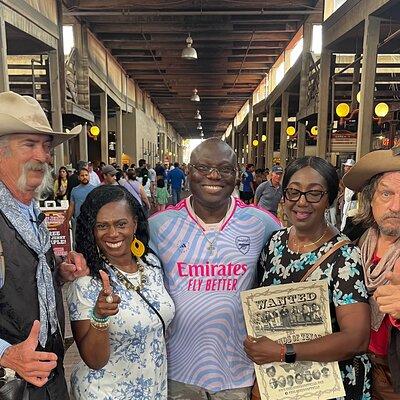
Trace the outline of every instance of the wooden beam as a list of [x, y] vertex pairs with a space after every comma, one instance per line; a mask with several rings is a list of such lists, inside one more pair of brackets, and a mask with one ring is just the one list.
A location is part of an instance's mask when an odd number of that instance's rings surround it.
[[287, 152], [287, 135], [286, 130], [288, 126], [289, 108], [289, 102], [290, 98], [289, 93], [285, 92], [282, 94], [281, 107], [281, 117], [280, 140], [280, 157], [281, 163], [280, 163], [283, 168], [286, 168]]
[[266, 151], [265, 156], [265, 161], [266, 165], [264, 165], [270, 169], [272, 168], [273, 160], [274, 148], [275, 126], [275, 108], [273, 105], [269, 105], [268, 108], [268, 112], [267, 121], [268, 127], [266, 135], [267, 135], [267, 138], [265, 150]]
[[7, 40], [6, 35], [5, 22], [3, 16], [3, 8], [0, 4], [0, 92], [10, 91], [9, 90], [8, 68], [7, 65]]
[[361, 97], [359, 110], [357, 136], [357, 141], [356, 158], [358, 159], [369, 152], [371, 151], [372, 133], [372, 126], [373, 108], [375, 84], [376, 65], [377, 57], [377, 49], [380, 33], [380, 19], [376, 17], [369, 15], [365, 21], [364, 34], [362, 70], [361, 85]]
[[103, 161], [107, 164], [109, 164], [108, 147], [108, 106], [107, 89], [100, 94], [100, 99], [101, 121], [101, 133], [100, 137], [101, 143], [101, 161]]

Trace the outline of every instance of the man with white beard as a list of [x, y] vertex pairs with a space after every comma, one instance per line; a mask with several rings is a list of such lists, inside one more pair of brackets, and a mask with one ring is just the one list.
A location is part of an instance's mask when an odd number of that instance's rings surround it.
[[[71, 251], [65, 260], [57, 260], [52, 251], [49, 232], [43, 223], [44, 217], [35, 203], [53, 182], [48, 164], [51, 160], [51, 148], [77, 135], [82, 128], [76, 127], [68, 134], [60, 132], [53, 132], [41, 107], [35, 99], [10, 92], [0, 93], [0, 310], [0, 367], [7, 373], [14, 371], [21, 379], [18, 390], [28, 392], [29, 400], [63, 400], [69, 398], [62, 365], [64, 352], [63, 344], [64, 326], [64, 316], [61, 289], [62, 284], [88, 274], [86, 262], [81, 255]], [[11, 398], [19, 398], [16, 393], [10, 393]]]

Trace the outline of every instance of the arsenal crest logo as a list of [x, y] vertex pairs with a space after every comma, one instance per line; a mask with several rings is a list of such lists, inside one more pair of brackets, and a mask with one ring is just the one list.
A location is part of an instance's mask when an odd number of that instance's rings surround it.
[[236, 246], [241, 253], [243, 254], [247, 254], [250, 248], [250, 237], [246, 236], [238, 236], [237, 238], [236, 236], [235, 242]]

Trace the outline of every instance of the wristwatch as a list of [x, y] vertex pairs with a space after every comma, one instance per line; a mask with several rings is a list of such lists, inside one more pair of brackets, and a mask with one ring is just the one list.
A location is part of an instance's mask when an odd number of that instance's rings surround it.
[[286, 344], [285, 347], [285, 355], [284, 359], [286, 363], [294, 363], [296, 360], [296, 353], [294, 350], [294, 346], [291, 344]]

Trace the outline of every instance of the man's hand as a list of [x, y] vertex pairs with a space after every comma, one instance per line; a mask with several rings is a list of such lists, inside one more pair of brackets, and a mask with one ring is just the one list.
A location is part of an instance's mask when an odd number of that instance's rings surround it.
[[280, 344], [264, 336], [259, 338], [247, 336], [244, 342], [244, 349], [248, 357], [256, 364], [261, 365], [267, 363], [280, 361]]
[[400, 319], [400, 258], [396, 263], [392, 272], [387, 273], [386, 276], [390, 284], [380, 286], [374, 293], [374, 297], [378, 304], [381, 312], [388, 314], [395, 319]]
[[78, 253], [74, 251], [68, 253], [66, 260], [60, 263], [58, 270], [59, 277], [61, 282], [71, 282], [80, 277], [89, 275], [89, 269], [87, 265], [86, 261], [82, 254]]
[[18, 344], [7, 348], [0, 360], [1, 366], [12, 369], [26, 381], [36, 386], [40, 387], [46, 384], [50, 373], [57, 365], [57, 355], [53, 353], [36, 351], [40, 329], [40, 322], [35, 320], [28, 338], [24, 341]]

